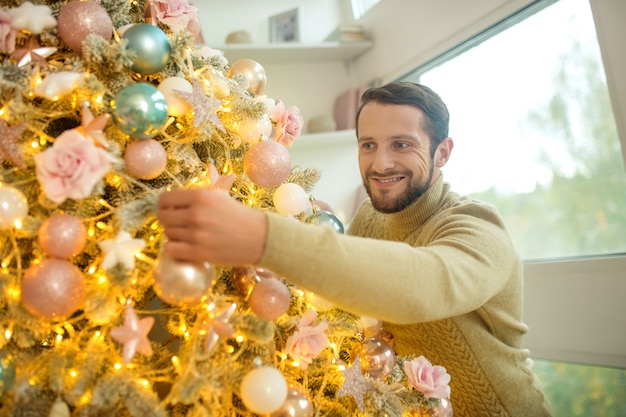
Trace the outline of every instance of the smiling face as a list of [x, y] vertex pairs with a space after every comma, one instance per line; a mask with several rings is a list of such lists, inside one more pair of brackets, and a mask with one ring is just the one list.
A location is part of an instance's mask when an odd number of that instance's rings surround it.
[[431, 148], [431, 139], [424, 129], [424, 113], [418, 108], [408, 105], [385, 104], [373, 101], [368, 103], [362, 108], [358, 121], [359, 166], [364, 186], [375, 209], [386, 214], [401, 211], [426, 192], [431, 185], [438, 179], [441, 167], [447, 162], [452, 146], [452, 139], [445, 138], [432, 155]]

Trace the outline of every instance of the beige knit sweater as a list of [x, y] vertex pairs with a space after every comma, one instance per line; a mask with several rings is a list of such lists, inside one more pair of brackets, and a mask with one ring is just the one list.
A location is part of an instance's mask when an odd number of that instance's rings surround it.
[[528, 329], [522, 321], [523, 269], [500, 216], [494, 207], [450, 192], [449, 185], [440, 178], [420, 199], [400, 213], [382, 214], [374, 210], [368, 200], [361, 206], [346, 235], [339, 234], [330, 228], [308, 225], [268, 212], [269, 229], [264, 255], [259, 265], [272, 270], [294, 284], [319, 295], [348, 311], [385, 320], [385, 330], [393, 333], [397, 355], [424, 355], [434, 364], [445, 366], [451, 376], [451, 400], [456, 417], [544, 417], [552, 414], [537, 380], [530, 367], [529, 352], [522, 348], [522, 336]]

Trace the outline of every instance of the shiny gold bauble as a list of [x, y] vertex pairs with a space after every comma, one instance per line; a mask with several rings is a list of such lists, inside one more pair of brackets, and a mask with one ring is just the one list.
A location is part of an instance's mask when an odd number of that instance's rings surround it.
[[246, 90], [253, 95], [257, 95], [264, 90], [267, 82], [266, 74], [264, 68], [257, 62], [251, 59], [241, 59], [233, 62], [227, 74], [228, 78], [232, 78], [236, 75], [243, 75], [247, 81], [247, 85]]
[[165, 302], [169, 304], [181, 306], [194, 306], [201, 302], [208, 294], [215, 282], [215, 268], [210, 264], [206, 263], [200, 266], [195, 264], [177, 261], [163, 254], [157, 264], [153, 273], [154, 279], [153, 287], [157, 295]]

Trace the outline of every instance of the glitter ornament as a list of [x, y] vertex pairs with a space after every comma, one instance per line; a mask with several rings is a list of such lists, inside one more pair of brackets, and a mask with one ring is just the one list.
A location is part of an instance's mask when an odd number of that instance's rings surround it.
[[107, 41], [111, 39], [113, 32], [112, 20], [106, 10], [95, 0], [85, 1], [79, 1], [75, 0], [65, 5], [59, 14], [57, 21], [57, 28], [59, 36], [68, 47], [76, 52], [82, 52], [82, 42], [91, 34], [98, 35]]
[[182, 92], [191, 94], [193, 91], [193, 87], [191, 83], [182, 77], [167, 77], [159, 84], [158, 89], [164, 96], [167, 102], [168, 114], [175, 117], [183, 116], [192, 110], [192, 105], [177, 92]]
[[268, 138], [272, 131], [272, 123], [268, 115], [263, 115], [261, 119], [255, 120], [245, 119], [237, 123], [237, 132], [239, 135], [246, 143], [253, 144], [258, 142], [264, 138]]
[[344, 229], [343, 225], [341, 221], [337, 216], [332, 213], [322, 210], [321, 210], [314, 213], [310, 216], [305, 219], [305, 222], [309, 224], [325, 226], [329, 226], [334, 229], [338, 233], [344, 233]]
[[232, 78], [236, 75], [241, 75], [246, 79], [247, 83], [246, 89], [251, 95], [256, 95], [263, 91], [267, 82], [266, 74], [264, 68], [257, 62], [251, 59], [241, 59], [232, 63], [232, 64], [227, 74], [228, 78]]
[[366, 393], [374, 390], [373, 384], [364, 378], [361, 370], [360, 359], [358, 355], [351, 366], [347, 366], [342, 371], [344, 377], [344, 381], [340, 387], [336, 394], [336, 398], [351, 396], [354, 398], [361, 412], [365, 412], [365, 405], [364, 396]]
[[313, 417], [315, 411], [307, 392], [299, 385], [295, 384], [289, 384], [288, 387], [287, 397], [285, 401], [279, 409], [271, 413], [269, 417]]
[[176, 261], [168, 256], [162, 254], [154, 270], [154, 282], [153, 287], [157, 295], [165, 302], [169, 304], [181, 306], [193, 306], [199, 304], [208, 294], [212, 288], [215, 282], [215, 269], [213, 265], [206, 263], [201, 266], [186, 262]]
[[247, 409], [254, 413], [261, 414], [271, 413], [279, 409], [287, 398], [288, 392], [288, 386], [286, 380], [279, 370], [275, 368], [267, 366], [263, 366], [252, 370], [245, 375], [241, 384], [241, 397], [243, 402]]
[[312, 214], [312, 208], [305, 190], [300, 185], [293, 183], [282, 183], [275, 191], [273, 197], [273, 203], [279, 214], [296, 216], [301, 213]]
[[0, 229], [4, 229], [14, 227], [26, 217], [29, 208], [26, 197], [18, 190], [12, 187], [4, 186], [0, 186]]
[[252, 145], [244, 157], [244, 172], [252, 182], [259, 186], [270, 188], [279, 186], [282, 182], [286, 180], [291, 171], [291, 156], [286, 147], [279, 143], [267, 140]]
[[38, 233], [38, 240], [45, 253], [49, 256], [62, 259], [68, 258], [77, 254], [82, 251], [86, 243], [87, 231], [84, 225], [77, 217], [68, 214], [56, 213], [45, 220], [40, 227]]
[[83, 305], [85, 298], [85, 287], [81, 271], [74, 265], [66, 260], [51, 258], [46, 258], [41, 263], [32, 265], [25, 273], [21, 284], [22, 304], [30, 313], [40, 318], [48, 320], [64, 320], [70, 316]]
[[368, 375], [374, 379], [385, 379], [392, 373], [395, 363], [395, 353], [389, 344], [378, 338], [370, 337], [364, 339], [362, 343], [356, 346], [350, 357], [360, 357], [361, 370], [364, 375]]
[[127, 171], [132, 175], [140, 179], [147, 180], [153, 179], [162, 174], [167, 165], [167, 154], [161, 143], [153, 139], [142, 139], [131, 142], [127, 147], [124, 156], [125, 163]]
[[15, 362], [12, 355], [2, 349], [0, 352], [0, 397], [6, 395], [11, 388], [13, 387], [15, 378], [16, 371], [16, 367]]
[[262, 279], [253, 288], [247, 301], [250, 308], [257, 316], [267, 320], [275, 320], [287, 311], [290, 305], [290, 301], [291, 293], [284, 283], [278, 279]]
[[133, 137], [143, 139], [150, 138], [160, 133], [168, 117], [167, 104], [164, 96], [157, 88], [150, 84], [143, 82], [128, 85], [118, 92], [115, 99], [113, 113], [114, 119], [119, 128], [125, 133]]
[[153, 74], [163, 69], [167, 64], [171, 56], [171, 47], [166, 34], [159, 27], [146, 23], [140, 23], [132, 26], [125, 30], [122, 38], [128, 41], [127, 48], [134, 50], [137, 54], [131, 69], [136, 72], [145, 75]]

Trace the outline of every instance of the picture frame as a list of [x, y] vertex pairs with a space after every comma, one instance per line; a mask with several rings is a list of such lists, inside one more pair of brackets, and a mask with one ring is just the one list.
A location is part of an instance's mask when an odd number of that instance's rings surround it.
[[279, 14], [271, 16], [269, 20], [269, 27], [270, 31], [269, 38], [271, 43], [281, 43], [298, 42], [300, 41], [299, 26], [299, 12], [298, 8], [296, 8]]

